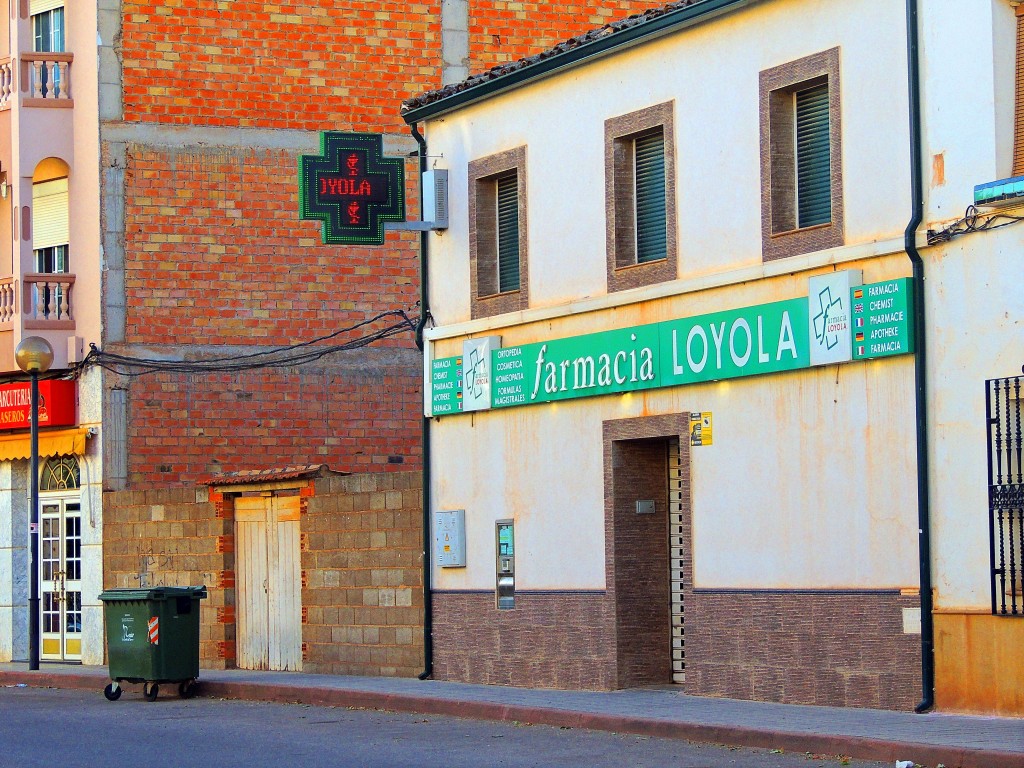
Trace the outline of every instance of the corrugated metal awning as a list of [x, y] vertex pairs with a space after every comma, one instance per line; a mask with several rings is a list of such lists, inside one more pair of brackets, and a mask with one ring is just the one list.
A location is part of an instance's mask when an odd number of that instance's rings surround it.
[[[89, 434], [89, 428], [76, 428], [43, 432], [39, 432], [39, 457], [49, 457], [67, 455], [81, 456], [85, 455], [86, 439]], [[5, 461], [31, 458], [30, 436], [24, 433], [0, 436], [0, 461]]]

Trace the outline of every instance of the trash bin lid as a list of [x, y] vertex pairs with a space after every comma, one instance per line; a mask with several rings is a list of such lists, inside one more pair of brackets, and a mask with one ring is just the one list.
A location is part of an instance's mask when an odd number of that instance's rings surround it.
[[181, 597], [190, 597], [196, 599], [205, 599], [207, 595], [207, 590], [205, 585], [198, 586], [176, 587], [163, 586], [143, 589], [129, 588], [119, 588], [104, 590], [97, 598], [102, 601], [121, 601], [162, 600]]

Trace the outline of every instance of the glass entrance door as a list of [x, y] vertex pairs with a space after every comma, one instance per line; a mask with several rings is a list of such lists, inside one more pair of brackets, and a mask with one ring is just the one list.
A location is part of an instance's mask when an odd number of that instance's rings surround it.
[[81, 597], [82, 553], [81, 505], [79, 498], [71, 499], [42, 499], [40, 514], [40, 581], [41, 607], [40, 658], [48, 660], [81, 660], [82, 601]]

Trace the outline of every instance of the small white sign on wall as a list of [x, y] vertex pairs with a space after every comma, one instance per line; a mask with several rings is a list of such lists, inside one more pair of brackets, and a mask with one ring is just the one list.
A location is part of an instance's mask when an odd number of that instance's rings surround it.
[[808, 283], [808, 302], [810, 361], [812, 366], [851, 361], [853, 356], [851, 325], [851, 288], [862, 285], [862, 270], [844, 270], [811, 277]]
[[463, 388], [462, 411], [469, 412], [491, 408], [491, 351], [501, 347], [501, 336], [489, 336], [463, 341]]
[[466, 567], [465, 530], [465, 510], [455, 510], [435, 511], [434, 516], [434, 534], [436, 563], [443, 568]]

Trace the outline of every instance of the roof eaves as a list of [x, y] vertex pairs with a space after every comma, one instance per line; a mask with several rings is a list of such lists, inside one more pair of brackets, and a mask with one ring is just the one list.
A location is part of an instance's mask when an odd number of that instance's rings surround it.
[[408, 108], [403, 105], [402, 118], [410, 125], [445, 114], [564, 70], [654, 39], [757, 1], [753, 0], [704, 0], [614, 31], [598, 30], [599, 34], [592, 32], [562, 43], [550, 50], [516, 63], [496, 67], [455, 86], [450, 86], [435, 92], [439, 97]]

